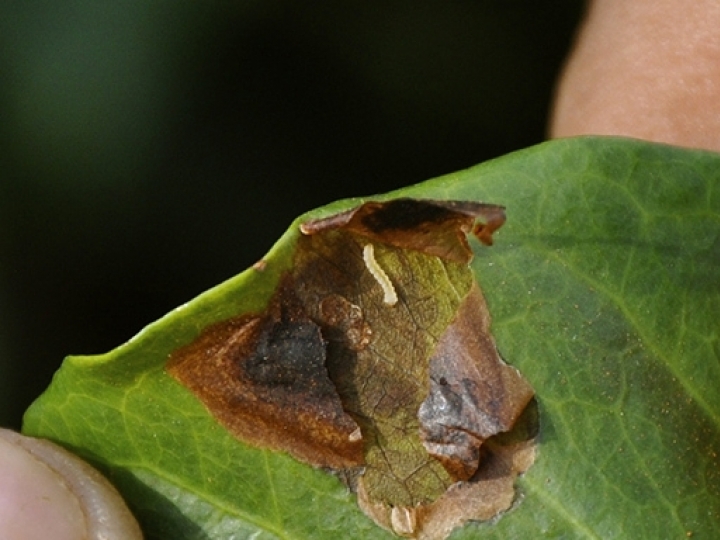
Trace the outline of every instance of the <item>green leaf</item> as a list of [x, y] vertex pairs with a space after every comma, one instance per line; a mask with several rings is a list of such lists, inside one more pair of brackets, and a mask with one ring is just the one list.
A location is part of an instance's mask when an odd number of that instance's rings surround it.
[[[493, 331], [501, 354], [522, 372], [536, 390], [540, 411], [540, 447], [535, 465], [519, 480], [520, 504], [494, 524], [469, 525], [455, 532], [452, 538], [686, 538], [720, 538], [720, 264], [720, 155], [619, 139], [589, 138], [551, 142], [384, 196], [481, 200], [507, 206], [508, 221], [491, 249], [477, 248], [473, 266], [493, 317]], [[296, 222], [268, 254], [266, 271], [246, 271], [175, 310], [114, 351], [102, 356], [67, 358], [48, 391], [26, 412], [24, 432], [58, 441], [99, 466], [117, 484], [140, 519], [148, 538], [325, 538], [391, 538], [357, 510], [353, 497], [336, 479], [281, 454], [246, 447], [218, 426], [190, 393], [167, 376], [163, 368], [170, 352], [194, 339], [205, 325], [265, 307], [298, 235]], [[324, 217], [361, 201], [340, 202], [303, 216]]]

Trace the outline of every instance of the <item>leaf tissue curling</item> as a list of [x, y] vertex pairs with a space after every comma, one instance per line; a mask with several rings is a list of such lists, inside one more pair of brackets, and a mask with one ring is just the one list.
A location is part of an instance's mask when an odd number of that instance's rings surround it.
[[238, 438], [257, 445], [282, 450], [311, 465], [337, 470], [357, 490], [359, 506], [379, 524], [405, 537], [441, 539], [467, 520], [488, 520], [513, 505], [515, 477], [526, 470], [534, 460], [533, 390], [523, 377], [500, 358], [489, 330], [490, 318], [485, 301], [468, 265], [473, 255], [465, 235], [472, 233], [488, 246], [505, 219], [503, 207], [475, 202], [398, 199], [385, 202], [368, 202], [346, 212], [302, 223], [291, 269], [284, 274], [265, 312], [222, 321], [204, 330], [196, 340], [172, 353], [167, 371], [197, 395], [215, 417]]

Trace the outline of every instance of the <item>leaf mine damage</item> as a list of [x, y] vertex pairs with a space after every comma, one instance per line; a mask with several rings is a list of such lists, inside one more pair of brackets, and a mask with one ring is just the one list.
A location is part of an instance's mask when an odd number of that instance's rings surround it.
[[534, 462], [534, 391], [519, 373], [500, 359], [490, 332], [490, 318], [485, 301], [468, 265], [472, 257], [466, 234], [473, 233], [487, 246], [505, 219], [503, 207], [473, 202], [399, 199], [383, 203], [370, 201], [352, 210], [302, 224], [291, 270], [284, 274], [265, 313], [241, 316], [207, 327], [196, 340], [172, 354], [167, 371], [197, 395], [219, 421], [240, 439], [260, 446], [286, 451], [304, 462], [338, 471], [357, 490], [359, 506], [379, 524], [403, 536], [433, 539], [445, 538], [454, 528], [469, 520], [487, 520], [510, 508], [515, 498], [514, 479]]

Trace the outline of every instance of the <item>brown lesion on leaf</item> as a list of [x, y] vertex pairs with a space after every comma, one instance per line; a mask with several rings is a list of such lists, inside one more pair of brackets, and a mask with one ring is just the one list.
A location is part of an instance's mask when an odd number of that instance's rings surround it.
[[[402, 536], [432, 540], [446, 538], [454, 528], [470, 520], [488, 520], [509, 509], [515, 500], [514, 480], [533, 464], [535, 456], [535, 438], [537, 434], [537, 410], [532, 389], [518, 371], [503, 362], [489, 333], [490, 318], [479, 288], [475, 284], [458, 310], [457, 317], [441, 338], [430, 360], [430, 390], [418, 412], [421, 439], [428, 453], [440, 462], [454, 481], [446, 491], [431, 503], [404, 507], [402, 513], [395, 507], [373, 497], [363, 476], [358, 483], [359, 503], [365, 512], [378, 523]], [[415, 530], [407, 530], [407, 523], [415, 524]]]
[[320, 466], [339, 469], [360, 466], [363, 462], [362, 441], [357, 439], [357, 425], [345, 411], [325, 367], [326, 357], [325, 342], [318, 325], [306, 316], [292, 289], [291, 282], [286, 276], [265, 315], [241, 316], [210, 326], [192, 343], [174, 352], [167, 367], [169, 373], [195, 393], [205, 404], [216, 418], [236, 436], [255, 445], [287, 451], [298, 459]]
[[[506, 218], [503, 206], [467, 201], [437, 201], [400, 198], [385, 202], [368, 202], [353, 209], [325, 218], [307, 221], [299, 226], [304, 235], [312, 235], [331, 230], [342, 229], [373, 241], [377, 241], [405, 249], [412, 249], [449, 260], [467, 263], [473, 258], [465, 235], [473, 232], [485, 245], [492, 245], [492, 234], [504, 224]], [[484, 222], [476, 222], [481, 217]]]
[[514, 485], [516, 478], [532, 466], [536, 456], [537, 410], [535, 399], [531, 401], [511, 431], [488, 439], [481, 448], [481, 462], [475, 474], [466, 481], [456, 482], [438, 499], [432, 504], [398, 510], [381, 503], [370, 501], [360, 484], [358, 491], [358, 501], [363, 511], [380, 525], [402, 536], [427, 540], [438, 540], [447, 538], [454, 529], [469, 521], [488, 521], [511, 509], [517, 501]]
[[[327, 344], [328, 356], [326, 365], [346, 411], [359, 425], [364, 439], [365, 481], [369, 479], [374, 496], [397, 505], [413, 505], [430, 500], [442, 493], [452, 482], [439, 463], [428, 455], [417, 435], [419, 428], [417, 412], [426, 395], [429, 382], [428, 358], [447, 321], [435, 320], [426, 328], [419, 328], [414, 320], [413, 295], [422, 294], [422, 281], [412, 272], [392, 274], [398, 291], [403, 291], [397, 306], [390, 308], [384, 304], [382, 292], [366, 269], [362, 256], [363, 240], [346, 231], [333, 231], [328, 233], [300, 238], [294, 270], [297, 293], [307, 307], [310, 317], [320, 322]], [[329, 298], [338, 303], [339, 296], [346, 304], [363, 306], [363, 323], [372, 337], [366, 347], [349, 348], [344, 325], [332, 326], [322, 312]], [[408, 253], [394, 247], [378, 245], [378, 256], [388, 270], [402, 265], [406, 270], [430, 264], [441, 265], [436, 258], [419, 253]]]
[[319, 303], [318, 310], [318, 321], [326, 330], [326, 339], [333, 341], [340, 341], [349, 349], [355, 351], [362, 351], [371, 343], [373, 333], [372, 329], [365, 319], [361, 307], [336, 294], [326, 295]]
[[[383, 203], [371, 201], [345, 213], [302, 223], [292, 269], [284, 275], [265, 313], [220, 322], [205, 330], [195, 341], [172, 354], [168, 371], [199, 396], [215, 417], [238, 437], [253, 444], [283, 450], [312, 465], [333, 468], [342, 477], [351, 478], [362, 508], [381, 525], [403, 536], [439, 539], [467, 520], [488, 519], [509, 508], [515, 498], [513, 480], [533, 463], [534, 436], [527, 420], [534, 391], [519, 373], [501, 360], [490, 332], [490, 317], [481, 292], [468, 265], [472, 255], [466, 235], [473, 233], [487, 245], [505, 218], [503, 207], [474, 202], [399, 199]], [[388, 287], [395, 297], [388, 303]], [[370, 261], [367, 245], [373, 245]]]
[[456, 479], [467, 480], [476, 472], [479, 463], [480, 447], [483, 441], [499, 433], [509, 431], [534, 395], [532, 388], [517, 371], [503, 362], [498, 353], [490, 333], [490, 319], [488, 310], [478, 287], [476, 283], [458, 310], [456, 318], [443, 335], [430, 360], [430, 392], [418, 411], [421, 424], [421, 436], [428, 453], [438, 459]]

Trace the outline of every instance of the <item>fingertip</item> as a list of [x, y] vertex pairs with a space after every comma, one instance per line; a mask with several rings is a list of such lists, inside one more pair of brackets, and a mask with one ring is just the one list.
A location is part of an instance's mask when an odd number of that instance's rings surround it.
[[135, 540], [143, 538], [140, 528], [115, 488], [96, 470], [76, 456], [49, 441], [26, 437], [6, 429], [0, 429], [0, 538], [21, 538], [25, 540], [46, 539], [50, 530], [54, 540], [102, 539], [111, 540]]

